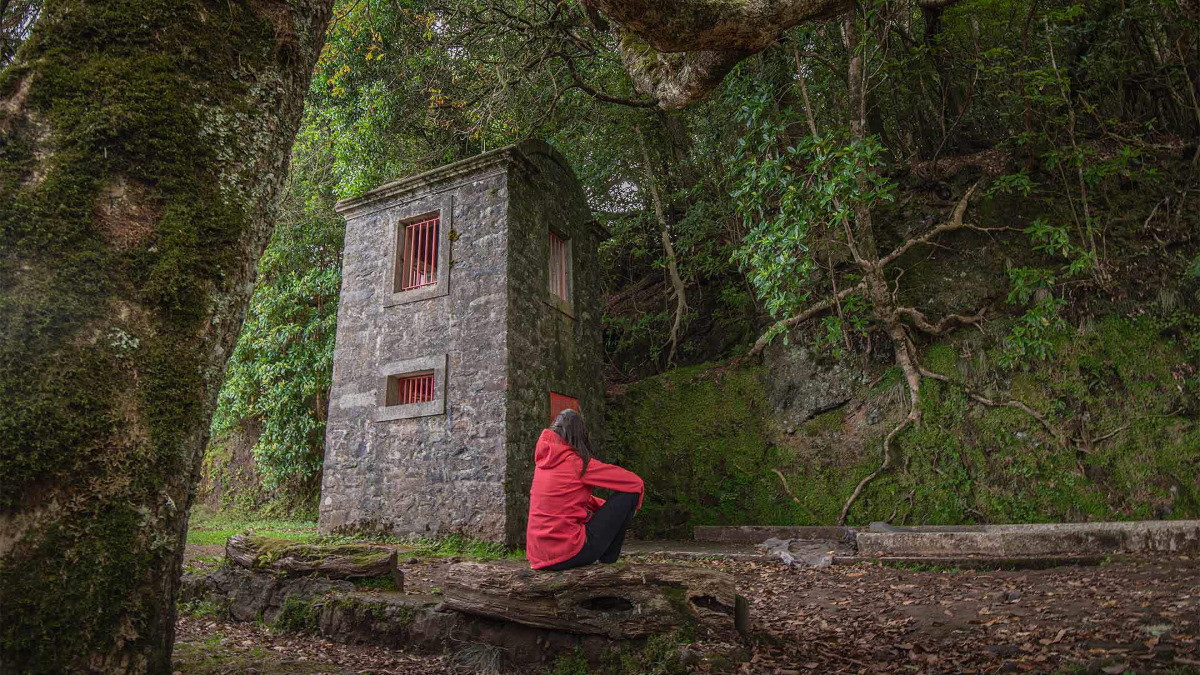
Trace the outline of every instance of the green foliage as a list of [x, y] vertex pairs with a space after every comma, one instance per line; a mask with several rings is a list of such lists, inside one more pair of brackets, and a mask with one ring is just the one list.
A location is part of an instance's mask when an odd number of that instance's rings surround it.
[[212, 619], [225, 618], [227, 615], [227, 610], [220, 605], [210, 600], [198, 600], [186, 603], [179, 603], [179, 611], [182, 615], [194, 618], [214, 618]]
[[732, 258], [745, 269], [747, 277], [773, 318], [785, 318], [800, 311], [810, 296], [809, 276], [817, 266], [813, 249], [820, 238], [838, 237], [845, 228], [854, 227], [855, 210], [892, 200], [895, 186], [878, 171], [884, 149], [874, 138], [860, 143], [838, 133], [805, 136], [786, 146], [791, 120], [800, 113], [780, 114], [770, 91], [758, 89], [744, 98], [736, 118], [745, 126], [733, 162], [731, 195], [749, 231]]
[[282, 221], [259, 265], [259, 277], [243, 328], [229, 365], [212, 426], [213, 437], [220, 439], [248, 419], [258, 419], [261, 432], [253, 447], [255, 465], [268, 491], [284, 486], [303, 493], [312, 493], [319, 470], [324, 436], [324, 418], [330, 384], [338, 294], [340, 287], [340, 253], [344, 222], [329, 209], [328, 201], [307, 204], [296, 219]]
[[1035, 360], [1043, 360], [1049, 356], [1055, 338], [1061, 335], [1066, 329], [1066, 323], [1060, 313], [1066, 304], [1064, 300], [1054, 297], [1049, 290], [1055, 280], [1054, 274], [1046, 270], [1025, 268], [1013, 268], [1008, 271], [1013, 288], [1009, 291], [1008, 301], [1013, 304], [1034, 302], [1030, 308], [1017, 319], [1005, 341], [1005, 347], [1000, 356], [1000, 362], [1007, 367], [1012, 367]]
[[[564, 66], [568, 57], [582, 81], [614, 95], [636, 98], [620, 66], [612, 36], [597, 31], [574, 7], [519, 3], [500, 12], [456, 0], [431, 11], [419, 2], [338, 2], [338, 18], [317, 68], [285, 198], [283, 223], [262, 263], [262, 275], [213, 428], [228, 435], [250, 420], [262, 425], [254, 462], [265, 484], [312, 497], [320, 454], [337, 290], [340, 223], [330, 205], [383, 182], [531, 136], [545, 136], [571, 159], [599, 219], [613, 234], [599, 252], [609, 302], [603, 316], [608, 377], [624, 383], [662, 372], [673, 307], [663, 279], [665, 259], [643, 183], [648, 169], [658, 178], [691, 309], [678, 361], [722, 360], [754, 338], [765, 317], [780, 320], [858, 279], [846, 273], [847, 254], [835, 242], [858, 206], [874, 212], [881, 251], [946, 217], [944, 202], [913, 217], [913, 203], [960, 193], [980, 175], [995, 174], [972, 200], [968, 221], [1025, 233], [1023, 237], [995, 230], [987, 235], [1003, 254], [1010, 285], [997, 322], [1008, 334], [989, 347], [988, 358], [1018, 380], [1055, 366], [1081, 317], [1081, 298], [1119, 296], [1129, 284], [1114, 276], [1143, 262], [1120, 258], [1131, 241], [1122, 219], [1153, 224], [1190, 215], [1172, 205], [1187, 181], [1167, 171], [1182, 140], [1196, 136], [1187, 66], [1196, 55], [1196, 32], [1180, 31], [1173, 9], [1160, 3], [987, 1], [949, 7], [937, 19], [906, 4], [866, 3], [860, 28], [871, 93], [867, 143], [848, 142], [844, 43], [824, 24], [798, 26], [780, 43], [738, 65], [719, 94], [685, 110], [661, 113], [603, 103], [587, 95]], [[672, 375], [634, 386], [616, 408], [621, 441], [652, 428], [654, 416], [635, 401], [653, 400], [664, 415], [680, 416], [693, 452], [672, 459], [694, 467], [695, 478], [661, 478], [678, 507], [664, 502], [649, 520], [658, 532], [679, 531], [683, 522], [730, 522], [742, 516], [760, 522], [826, 522], [854, 483], [879, 463], [870, 451], [823, 459], [806, 456], [796, 504], [770, 469], [789, 465], [789, 451], [767, 442], [761, 393], [740, 397], [742, 385], [682, 386], [696, 414], [675, 407]], [[818, 321], [815, 345], [823, 356], [846, 359], [874, 339], [868, 299], [854, 294]], [[889, 273], [901, 296], [916, 278], [951, 278], [934, 260], [939, 250], [918, 249]], [[1186, 297], [1160, 325], [1184, 349], [1200, 342]], [[796, 431], [815, 444], [843, 423], [834, 411]], [[881, 502], [907, 495], [888, 478], [872, 489]], [[743, 429], [734, 441], [702, 426], [710, 419]], [[1181, 366], [1169, 376], [1195, 392], [1196, 370]], [[945, 305], [937, 290], [904, 303]], [[950, 445], [961, 425], [924, 443]], [[969, 518], [969, 511], [946, 507], [938, 517]], [[218, 476], [222, 457], [218, 442], [208, 467]], [[970, 490], [972, 473], [963, 471], [954, 489]], [[644, 166], [638, 135], [645, 139], [652, 166]], [[667, 463], [647, 462], [646, 468], [670, 475]], [[977, 246], [969, 240], [946, 242], [951, 249]], [[778, 322], [767, 335], [786, 335]]]

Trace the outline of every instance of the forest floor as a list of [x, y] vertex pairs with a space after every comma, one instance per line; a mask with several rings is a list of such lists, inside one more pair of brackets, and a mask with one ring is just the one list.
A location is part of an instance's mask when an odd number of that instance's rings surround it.
[[[749, 661], [740, 667], [743, 673], [863, 672], [1155, 672], [1200, 673], [1200, 565], [1196, 560], [1180, 559], [1118, 562], [1097, 566], [1018, 571], [901, 568], [867, 565], [791, 570], [776, 562], [697, 560], [678, 563], [722, 569], [739, 577], [742, 592], [750, 599], [757, 638]], [[479, 672], [463, 666], [457, 655], [429, 656], [378, 647], [340, 644], [312, 636], [272, 632], [268, 627], [193, 615], [181, 617], [177, 626], [176, 671], [182, 673], [422, 673]], [[412, 581], [436, 585], [449, 560], [423, 559]], [[189, 558], [210, 564], [221, 548], [208, 542], [189, 545]]]

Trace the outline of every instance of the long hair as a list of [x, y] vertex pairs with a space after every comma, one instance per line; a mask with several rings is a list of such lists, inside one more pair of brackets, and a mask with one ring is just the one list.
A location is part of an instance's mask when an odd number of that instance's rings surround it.
[[556, 418], [550, 428], [566, 442], [582, 460], [583, 466], [580, 474], [581, 478], [586, 471], [592, 455], [590, 444], [582, 416], [576, 411], [572, 409], [564, 409]]

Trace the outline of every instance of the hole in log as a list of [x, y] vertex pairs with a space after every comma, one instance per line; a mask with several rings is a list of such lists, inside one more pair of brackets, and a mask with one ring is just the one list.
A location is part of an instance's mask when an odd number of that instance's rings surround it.
[[721, 602], [715, 597], [707, 595], [702, 595], [691, 598], [691, 602], [698, 607], [728, 615], [733, 616], [735, 612], [733, 608]]
[[578, 604], [580, 607], [587, 610], [605, 612], [627, 612], [633, 610], [634, 606], [628, 599], [616, 596], [599, 596], [584, 600]]

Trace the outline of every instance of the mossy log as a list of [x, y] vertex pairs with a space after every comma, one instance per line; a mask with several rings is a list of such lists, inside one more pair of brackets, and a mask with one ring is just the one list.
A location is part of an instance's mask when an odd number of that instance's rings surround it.
[[716, 633], [746, 632], [749, 623], [747, 601], [737, 594], [733, 577], [722, 572], [668, 564], [636, 564], [594, 565], [562, 572], [533, 571], [521, 562], [479, 563], [459, 563], [450, 568], [442, 596], [447, 609], [531, 626], [619, 639], [640, 638], [690, 627]]
[[297, 542], [247, 534], [239, 534], [228, 538], [226, 545], [226, 555], [237, 566], [256, 571], [267, 571], [288, 576], [313, 575], [333, 579], [365, 578], [392, 575], [397, 579], [397, 587], [402, 588], [403, 576], [396, 564], [397, 550], [389, 547], [364, 544], [323, 545]]

